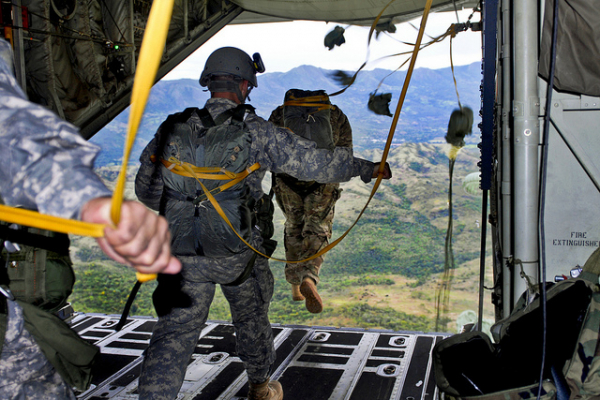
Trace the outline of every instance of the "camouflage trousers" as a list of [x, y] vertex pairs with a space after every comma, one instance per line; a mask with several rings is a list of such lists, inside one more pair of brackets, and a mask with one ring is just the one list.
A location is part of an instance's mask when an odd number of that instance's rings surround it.
[[24, 327], [23, 309], [15, 302], [8, 300], [8, 323], [0, 357], [0, 391], [2, 399], [27, 399], [54, 400], [61, 399], [76, 400], [75, 395], [42, 352], [40, 348], [29, 333]]
[[[146, 351], [139, 383], [139, 399], [175, 399], [183, 383], [186, 369], [208, 316], [210, 305], [214, 297], [216, 283], [207, 278], [203, 270], [210, 269], [210, 265], [202, 264], [203, 257], [179, 257], [183, 265], [182, 273], [175, 275], [160, 275], [158, 286], [153, 295], [153, 300], [158, 316], [158, 321], [154, 328], [149, 347]], [[273, 334], [268, 315], [268, 309], [273, 293], [273, 276], [266, 259], [258, 256], [250, 276], [245, 282], [237, 286], [222, 285], [221, 290], [229, 303], [236, 336], [236, 353], [243, 363], [251, 383], [262, 383], [270, 376], [275, 357]]]
[[[294, 189], [280, 178], [276, 176], [274, 190], [278, 204], [285, 216], [284, 244], [287, 260], [303, 260], [312, 256], [328, 245], [331, 237], [335, 205], [340, 196], [341, 192], [337, 183], [325, 184], [316, 184], [303, 190]], [[323, 262], [323, 255], [307, 262], [286, 264], [285, 270], [286, 280], [291, 284], [300, 284], [305, 277], [311, 277], [318, 284], [320, 268]]]

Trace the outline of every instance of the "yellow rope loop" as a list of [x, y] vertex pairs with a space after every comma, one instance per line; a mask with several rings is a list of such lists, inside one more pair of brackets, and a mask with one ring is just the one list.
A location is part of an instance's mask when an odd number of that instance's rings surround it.
[[243, 177], [247, 176], [247, 171], [253, 172], [261, 166], [257, 163], [249, 167], [244, 171], [238, 173], [232, 172], [220, 167], [198, 167], [190, 163], [179, 160], [171, 156], [168, 161], [163, 159], [159, 160], [169, 171], [178, 175], [197, 179], [216, 180], [229, 180], [236, 179], [243, 175]]
[[[183, 166], [183, 162], [174, 157], [169, 157], [168, 161], [174, 165]], [[162, 158], [161, 161], [163, 161]], [[167, 168], [169, 168], [168, 166]]]
[[288, 106], [305, 107], [316, 108], [316, 112], [328, 109], [332, 109], [336, 106], [331, 105], [329, 101], [329, 96], [325, 95], [318, 95], [298, 98], [293, 95], [291, 95], [289, 99], [283, 103], [283, 107]]
[[238, 174], [227, 170], [224, 168], [222, 168], [221, 167], [220, 172], [224, 174], [231, 179], [235, 179], [238, 175]]
[[326, 95], [319, 95], [304, 97], [299, 98], [293, 95], [290, 95], [290, 97], [288, 101], [299, 101], [309, 103], [320, 103], [329, 102], [329, 97]]

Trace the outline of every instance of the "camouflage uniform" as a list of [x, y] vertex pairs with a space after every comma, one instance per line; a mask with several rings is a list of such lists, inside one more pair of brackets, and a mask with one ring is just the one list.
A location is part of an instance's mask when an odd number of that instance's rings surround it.
[[[172, 251], [182, 262], [182, 273], [176, 276], [161, 276], [153, 298], [159, 318], [143, 363], [139, 390], [141, 399], [171, 399], [176, 397], [185, 376], [185, 370], [207, 317], [217, 283], [221, 284], [222, 290], [229, 302], [237, 339], [236, 350], [246, 369], [249, 381], [258, 384], [269, 378], [275, 355], [272, 332], [268, 316], [268, 308], [273, 292], [273, 278], [266, 259], [258, 257], [249, 278], [239, 286], [223, 286], [238, 276], [252, 254], [252, 250], [246, 249], [239, 254], [221, 259], [213, 259], [199, 255], [181, 254], [187, 232], [180, 227], [193, 215], [193, 203], [166, 196], [166, 205], [160, 203], [164, 182], [161, 174], [169, 174], [163, 166], [150, 162], [150, 155], [156, 154], [157, 144], [162, 136], [161, 127], [140, 158], [141, 166], [136, 177], [136, 193], [141, 201], [152, 208], [165, 210], [173, 234]], [[285, 129], [277, 128], [251, 112], [245, 116], [245, 123], [252, 139], [248, 165], [260, 162], [261, 168], [247, 177], [245, 181], [254, 199], [259, 200], [263, 194], [261, 182], [267, 170], [289, 174], [305, 180], [314, 179], [324, 182], [339, 182], [360, 175], [366, 182], [370, 181], [375, 166], [371, 162], [354, 158], [351, 148], [338, 148], [334, 152], [316, 148], [314, 143], [303, 139]], [[219, 98], [208, 99], [206, 107], [213, 118], [238, 105], [232, 101]], [[193, 162], [195, 152], [185, 148], [181, 161]], [[260, 249], [261, 240], [258, 230], [253, 230], [253, 244]], [[192, 178], [192, 184], [184, 195], [195, 197], [197, 188]], [[182, 207], [176, 212], [169, 211], [178, 206]]]
[[0, 391], [3, 399], [76, 399], [75, 395], [45, 356], [30, 334], [24, 327], [23, 310], [16, 302], [7, 300], [9, 317], [0, 359]]
[[[92, 167], [98, 148], [84, 140], [78, 133], [77, 128], [61, 119], [46, 108], [29, 102], [13, 75], [6, 57], [0, 57], [0, 194], [7, 205], [36, 209], [43, 213], [69, 218], [77, 217], [82, 205], [93, 198], [112, 195], [94, 173]], [[46, 359], [23, 326], [22, 312], [16, 303], [8, 301], [8, 319], [4, 345], [0, 357], [0, 391], [4, 398], [20, 398], [25, 397], [40, 399], [50, 398], [73, 399], [73, 394]], [[10, 54], [10, 44], [0, 39], [0, 55]]]
[[[303, 260], [312, 256], [328, 245], [331, 237], [335, 205], [340, 196], [342, 190], [337, 183], [320, 184], [314, 181], [299, 181], [284, 174], [274, 174], [274, 188], [276, 200], [286, 218], [284, 240], [287, 260]], [[286, 264], [285, 271], [287, 281], [291, 284], [300, 285], [305, 277], [309, 277], [319, 283], [319, 273], [323, 260], [323, 255], [304, 263]], [[338, 147], [352, 148], [352, 132], [350, 124], [346, 116], [337, 106], [331, 110], [331, 123], [334, 143]], [[283, 105], [272, 111], [269, 121], [279, 126], [284, 126], [283, 111]]]

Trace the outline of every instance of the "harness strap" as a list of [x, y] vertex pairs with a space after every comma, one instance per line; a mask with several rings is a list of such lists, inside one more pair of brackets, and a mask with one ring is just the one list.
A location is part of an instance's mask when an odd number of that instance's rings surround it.
[[329, 97], [325, 95], [321, 95], [311, 96], [300, 98], [296, 98], [295, 96], [291, 95], [289, 99], [283, 103], [284, 107], [288, 106], [305, 107], [317, 108], [316, 112], [328, 109], [332, 109], [336, 107], [329, 103]]
[[206, 108], [201, 108], [203, 109], [198, 110], [198, 114], [202, 122], [203, 126], [207, 128], [212, 127], [216, 125], [212, 117], [209, 112]]
[[[210, 191], [213, 194], [217, 194], [226, 190], [240, 182], [253, 172], [260, 168], [260, 164], [256, 163], [248, 167], [243, 171], [238, 173], [234, 173], [218, 167], [198, 167], [186, 162], [182, 162], [172, 157], [168, 161], [163, 159], [159, 161], [170, 171], [178, 175], [197, 179], [218, 180], [228, 180], [230, 181]], [[194, 199], [195, 204], [206, 199], [206, 196], [201, 195]]]

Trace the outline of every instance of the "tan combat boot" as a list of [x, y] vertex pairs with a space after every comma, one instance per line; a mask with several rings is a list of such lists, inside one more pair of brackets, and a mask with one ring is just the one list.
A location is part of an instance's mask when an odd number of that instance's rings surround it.
[[260, 384], [256, 384], [250, 383], [250, 386], [248, 396], [248, 400], [283, 400], [283, 390], [281, 384], [277, 381], [270, 381], [268, 378], [266, 381]]
[[305, 300], [305, 297], [301, 294], [300, 289], [300, 285], [298, 285], [292, 284], [292, 295], [293, 301], [301, 301]]
[[323, 309], [323, 303], [317, 291], [315, 281], [309, 277], [305, 277], [300, 287], [300, 292], [306, 298], [305, 305], [307, 310], [311, 313], [321, 313]]

